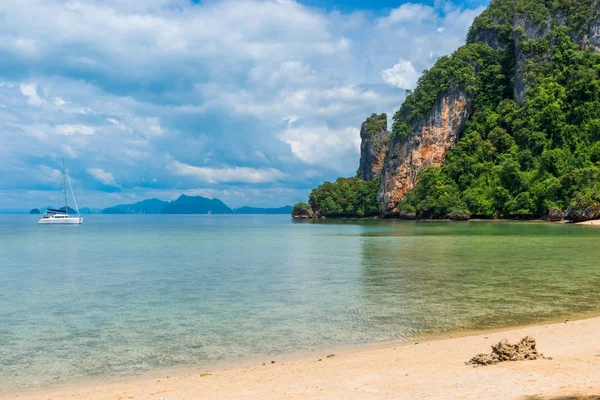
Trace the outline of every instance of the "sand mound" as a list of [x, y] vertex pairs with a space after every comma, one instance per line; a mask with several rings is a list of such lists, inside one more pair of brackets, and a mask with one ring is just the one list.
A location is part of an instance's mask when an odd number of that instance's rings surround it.
[[511, 344], [505, 339], [492, 346], [492, 352], [489, 354], [479, 354], [464, 364], [478, 366], [484, 366], [496, 364], [500, 362], [542, 359], [547, 359], [543, 355], [537, 351], [535, 339], [528, 336], [526, 336], [517, 343]]

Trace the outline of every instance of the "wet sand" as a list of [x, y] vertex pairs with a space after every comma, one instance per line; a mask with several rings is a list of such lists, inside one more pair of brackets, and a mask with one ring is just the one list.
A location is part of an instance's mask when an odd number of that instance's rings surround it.
[[[153, 399], [158, 400], [193, 399], [454, 399], [535, 399], [568, 396], [582, 399], [592, 395], [600, 395], [600, 317], [583, 320], [541, 325], [469, 336], [400, 344], [382, 348], [339, 352], [329, 357], [326, 353], [307, 358], [292, 360], [265, 359], [265, 366], [261, 362], [248, 366], [182, 371], [151, 377], [139, 377], [121, 382], [95, 382], [73, 387], [7, 395], [1, 399], [62, 400], [86, 399], [97, 400]], [[505, 338], [513, 343], [527, 335], [535, 337], [539, 351], [553, 360], [543, 360], [510, 362], [484, 367], [466, 366], [465, 362], [478, 353], [491, 351], [489, 346]]]

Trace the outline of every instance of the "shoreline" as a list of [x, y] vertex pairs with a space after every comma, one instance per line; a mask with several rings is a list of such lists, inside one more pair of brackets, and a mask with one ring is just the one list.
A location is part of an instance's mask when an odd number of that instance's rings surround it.
[[404, 218], [389, 216], [354, 217], [331, 217], [309, 218], [296, 218], [292, 215], [291, 220], [294, 222], [312, 222], [335, 221], [396, 221], [419, 222], [508, 222], [531, 223], [546, 223], [555, 224], [578, 225], [600, 225], [600, 219], [591, 220], [580, 222], [574, 222], [563, 220], [555, 221], [543, 218], [534, 218], [530, 219], [516, 218], [477, 218], [461, 219], [439, 218], [425, 218], [421, 219], [417, 218]]
[[[600, 316], [590, 318], [484, 331], [440, 335], [410, 342], [390, 343], [334, 348], [335, 356], [327, 358], [329, 351], [316, 351], [310, 353], [263, 357], [265, 364], [256, 360], [219, 365], [181, 368], [150, 372], [125, 378], [102, 379], [46, 388], [27, 389], [0, 395], [0, 399], [58, 400], [67, 399], [189, 399], [237, 398], [286, 399], [333, 399], [360, 398], [371, 399], [406, 398], [527, 398], [525, 396], [579, 396], [600, 394], [600, 337], [596, 334], [600, 328]], [[474, 368], [463, 364], [475, 354], [490, 352], [490, 346], [505, 338], [514, 342], [528, 335], [536, 339], [539, 351], [554, 359], [504, 363], [493, 366]], [[405, 397], [398, 397], [398, 393], [406, 393]]]
[[583, 225], [596, 226], [600, 226], [600, 219], [595, 219], [597, 220], [591, 220], [575, 223], [578, 225]]

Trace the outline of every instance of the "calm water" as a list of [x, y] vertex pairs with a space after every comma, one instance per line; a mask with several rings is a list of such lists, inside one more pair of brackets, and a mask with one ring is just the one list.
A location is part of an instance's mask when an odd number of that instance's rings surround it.
[[510, 326], [600, 310], [600, 230], [596, 227], [524, 223], [367, 221], [363, 222], [292, 223], [287, 216], [112, 216], [90, 215], [83, 226], [36, 226], [36, 216], [0, 216], [0, 392], [103, 376], [119, 376], [172, 367], [207, 364], [343, 345], [404, 340], [442, 332]]

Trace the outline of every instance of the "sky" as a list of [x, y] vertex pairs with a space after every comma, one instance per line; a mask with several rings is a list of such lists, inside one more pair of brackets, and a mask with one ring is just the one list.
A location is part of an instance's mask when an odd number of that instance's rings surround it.
[[154, 197], [172, 201], [182, 193], [220, 199], [230, 206], [281, 206], [307, 199], [310, 190], [324, 181], [354, 175], [359, 164], [360, 125], [369, 114], [386, 112], [390, 118], [403, 102], [406, 89], [414, 89], [421, 72], [464, 43], [468, 27], [488, 2], [469, 1], [461, 3], [438, 1], [412, 3], [399, 1], [367, 0], [156, 0], [134, 1], [108, 0], [22, 0], [0, 2], [0, 209], [25, 209], [59, 204], [61, 158], [65, 158], [79, 206], [100, 208]]

